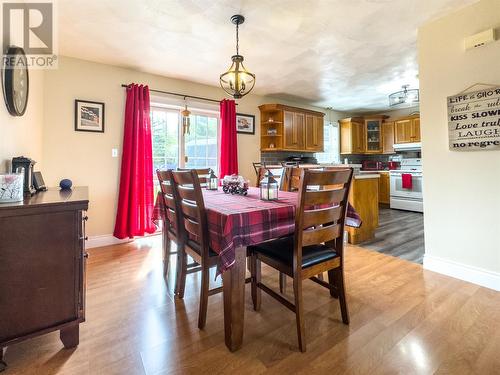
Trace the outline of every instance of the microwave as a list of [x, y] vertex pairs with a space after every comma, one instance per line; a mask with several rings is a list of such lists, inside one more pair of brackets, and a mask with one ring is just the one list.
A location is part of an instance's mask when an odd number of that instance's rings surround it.
[[384, 170], [385, 167], [384, 166], [383, 162], [370, 160], [364, 160], [366, 161], [362, 161], [362, 170]]

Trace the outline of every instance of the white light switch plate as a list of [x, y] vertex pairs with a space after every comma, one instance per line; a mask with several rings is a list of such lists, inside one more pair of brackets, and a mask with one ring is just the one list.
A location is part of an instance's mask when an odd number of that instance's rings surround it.
[[114, 158], [118, 157], [118, 150], [117, 148], [113, 148], [112, 151], [112, 157]]

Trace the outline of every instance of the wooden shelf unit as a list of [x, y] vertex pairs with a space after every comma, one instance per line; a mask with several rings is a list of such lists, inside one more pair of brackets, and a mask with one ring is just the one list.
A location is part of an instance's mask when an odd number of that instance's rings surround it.
[[[263, 105], [259, 107], [260, 111], [261, 137], [261, 151], [275, 151], [283, 149], [283, 136], [284, 132], [283, 127], [284, 114], [281, 109], [271, 105]], [[269, 134], [268, 131], [276, 129], [276, 134]], [[274, 145], [274, 147], [270, 146]]]
[[[324, 147], [323, 131], [324, 127], [324, 113], [300, 108], [287, 106], [279, 104], [265, 104], [259, 106], [260, 112], [261, 140], [261, 151], [286, 151], [309, 152], [319, 152], [323, 151]], [[276, 134], [268, 134], [269, 129], [276, 129]]]

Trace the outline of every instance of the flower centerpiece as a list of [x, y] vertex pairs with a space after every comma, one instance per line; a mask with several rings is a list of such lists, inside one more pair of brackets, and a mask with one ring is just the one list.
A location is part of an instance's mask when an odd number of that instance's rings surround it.
[[242, 176], [236, 175], [228, 175], [224, 177], [222, 184], [224, 193], [229, 194], [234, 194], [247, 195], [249, 185], [249, 181], [244, 179]]

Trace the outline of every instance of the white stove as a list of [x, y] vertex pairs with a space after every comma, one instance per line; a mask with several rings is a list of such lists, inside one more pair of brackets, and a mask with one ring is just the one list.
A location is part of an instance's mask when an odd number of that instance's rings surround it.
[[[392, 208], [419, 212], [423, 212], [423, 197], [422, 192], [423, 176], [421, 159], [409, 158], [411, 159], [402, 159], [400, 163], [400, 169], [390, 171], [390, 207]], [[411, 188], [403, 188], [403, 174], [411, 174]]]

